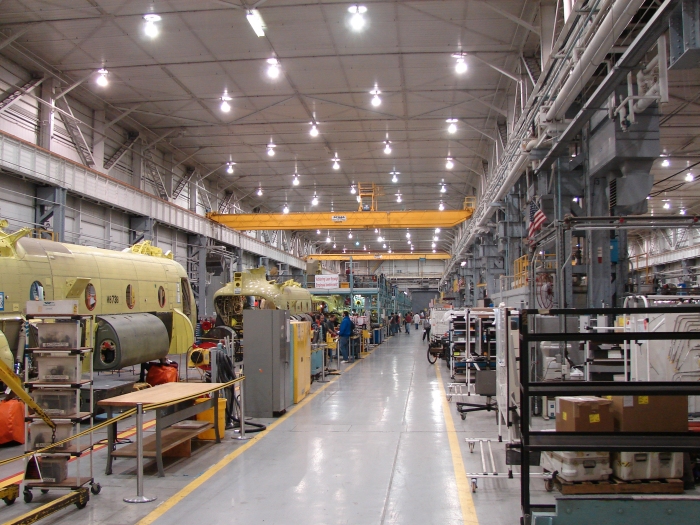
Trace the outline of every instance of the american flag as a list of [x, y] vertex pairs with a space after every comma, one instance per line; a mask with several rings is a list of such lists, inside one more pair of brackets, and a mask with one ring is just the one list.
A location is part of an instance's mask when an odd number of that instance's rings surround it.
[[528, 229], [528, 238], [533, 239], [536, 232], [540, 230], [542, 226], [546, 221], [547, 219], [545, 215], [542, 211], [537, 205], [534, 199], [530, 203], [530, 221]]

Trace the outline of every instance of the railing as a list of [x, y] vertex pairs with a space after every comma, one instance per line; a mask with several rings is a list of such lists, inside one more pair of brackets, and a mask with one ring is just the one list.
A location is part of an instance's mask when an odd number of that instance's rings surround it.
[[472, 209], [472, 210], [476, 209], [476, 205], [477, 199], [475, 196], [468, 196], [464, 198], [463, 209], [466, 210]]
[[511, 284], [511, 288], [513, 289], [522, 287], [527, 286], [528, 279], [529, 261], [529, 255], [524, 255], [514, 261], [513, 281]]

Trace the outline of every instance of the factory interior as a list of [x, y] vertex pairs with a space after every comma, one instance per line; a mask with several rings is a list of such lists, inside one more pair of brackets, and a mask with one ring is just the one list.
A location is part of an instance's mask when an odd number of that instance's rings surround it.
[[700, 511], [700, 178], [700, 0], [209, 0], [0, 0], [0, 415], [0, 525], [91, 525], [212, 524], [439, 525], [696, 525]]

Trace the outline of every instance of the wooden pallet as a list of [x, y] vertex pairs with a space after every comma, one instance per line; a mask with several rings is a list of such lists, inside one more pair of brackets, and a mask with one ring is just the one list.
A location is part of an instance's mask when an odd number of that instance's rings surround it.
[[614, 477], [608, 481], [597, 481], [571, 482], [562, 480], [558, 475], [554, 481], [555, 488], [565, 495], [604, 494], [680, 494], [684, 492], [683, 481], [679, 479], [645, 480], [625, 481]]

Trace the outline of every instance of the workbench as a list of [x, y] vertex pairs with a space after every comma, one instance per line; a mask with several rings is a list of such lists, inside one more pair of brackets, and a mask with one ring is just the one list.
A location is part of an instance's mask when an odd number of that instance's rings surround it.
[[[189, 421], [185, 423], [179, 423], [211, 408], [214, 408], [214, 421], [218, 421], [218, 391], [213, 392], [213, 397], [196, 404], [194, 399], [184, 400], [188, 397], [206, 393], [217, 386], [224, 386], [220, 383], [178, 383], [165, 384], [99, 401], [98, 405], [106, 408], [108, 420], [113, 417], [115, 409], [133, 408], [142, 403], [146, 411], [149, 405], [162, 405], [154, 409], [156, 416], [156, 426], [154, 435], [143, 440], [143, 456], [156, 459], [159, 477], [163, 477], [164, 473], [162, 457], [164, 452], [189, 445], [190, 441], [204, 431], [213, 427], [215, 431], [216, 443], [220, 443], [219, 426], [209, 422], [199, 421]], [[109, 476], [112, 472], [112, 462], [114, 457], [137, 457], [137, 443], [130, 444], [115, 450], [115, 442], [117, 434], [117, 422], [108, 426], [108, 457], [105, 473]]]

